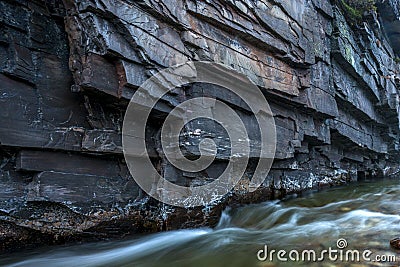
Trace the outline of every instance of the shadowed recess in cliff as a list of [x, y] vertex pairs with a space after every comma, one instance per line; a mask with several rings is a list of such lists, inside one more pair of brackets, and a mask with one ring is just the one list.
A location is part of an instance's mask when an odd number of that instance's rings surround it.
[[[4, 229], [18, 229], [19, 236], [5, 230], [0, 240], [9, 243], [8, 249], [34, 244], [37, 236], [42, 236], [44, 243], [62, 243], [69, 240], [98, 239], [137, 233], [216, 225], [223, 209], [228, 205], [258, 202], [308, 190], [397, 173], [399, 153], [399, 70], [397, 31], [399, 4], [398, 0], [376, 1], [377, 11], [364, 13], [359, 25], [352, 23], [341, 6], [327, 0], [204, 1], [185, 0], [141, 1], [116, 0], [12, 1], [0, 1], [0, 219]], [[148, 197], [133, 180], [124, 161], [121, 135], [123, 118], [130, 99], [144, 81], [159, 71], [176, 64], [201, 60], [221, 63], [245, 75], [261, 89], [274, 114], [278, 140], [274, 164], [260, 189], [250, 195], [248, 187], [257, 158], [251, 160], [245, 174], [231, 193], [214, 205], [190, 209], [182, 209], [162, 204]], [[194, 174], [177, 170], [162, 155], [159, 138], [163, 120], [174, 107], [191, 98], [205, 96], [221, 100], [232, 108], [251, 130], [255, 123], [240, 99], [217, 87], [206, 85], [191, 85], [184, 88], [178, 88], [161, 99], [152, 113], [146, 130], [147, 146], [152, 162], [161, 173], [167, 173], [178, 183], [192, 185], [206, 183], [226, 166], [227, 157], [218, 158], [207, 171]], [[193, 133], [204, 133], [195, 140], [198, 144], [203, 136], [224, 139], [217, 148], [222, 153], [226, 143], [224, 132], [216, 124], [196, 121], [181, 132], [182, 136], [193, 137]], [[189, 158], [196, 154], [194, 143], [183, 138], [181, 149]], [[252, 139], [257, 139], [257, 133], [252, 131]]]

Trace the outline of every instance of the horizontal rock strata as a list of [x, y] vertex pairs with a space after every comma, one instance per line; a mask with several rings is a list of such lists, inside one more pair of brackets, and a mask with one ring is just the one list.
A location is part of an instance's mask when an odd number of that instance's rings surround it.
[[[208, 225], [215, 225], [222, 209], [228, 204], [257, 202], [315, 188], [395, 173], [399, 147], [399, 43], [397, 38], [400, 8], [398, 1], [378, 1], [377, 10], [364, 15], [364, 22], [353, 24], [339, 1], [317, 0], [267, 0], [257, 1], [235, 0], [220, 1], [168, 0], [81, 0], [11, 1], [0, 1], [0, 233], [1, 249], [9, 249], [37, 243], [52, 243]], [[228, 196], [212, 206], [184, 209], [164, 205], [148, 197], [132, 179], [123, 157], [121, 132], [124, 114], [130, 99], [140, 85], [158, 71], [177, 64], [199, 60], [222, 63], [245, 75], [262, 90], [273, 111], [277, 130], [276, 159], [261, 188], [252, 194], [246, 190], [258, 157], [252, 157], [242, 180]], [[253, 150], [259, 146], [259, 131], [253, 115], [239, 97], [220, 87], [204, 84], [193, 84], [165, 96], [156, 106], [148, 123], [148, 151], [159, 171], [177, 184], [196, 185], [215, 179], [225, 168], [229, 159], [229, 141], [225, 132], [216, 123], [197, 121], [189, 123], [182, 134], [180, 147], [187, 157], [198, 156], [198, 143], [205, 137], [214, 139], [219, 149], [214, 163], [202, 173], [187, 173], [176, 168], [167, 161], [160, 148], [159, 138], [162, 123], [170, 111], [185, 100], [200, 96], [217, 98], [235, 109], [251, 134], [250, 141]]]

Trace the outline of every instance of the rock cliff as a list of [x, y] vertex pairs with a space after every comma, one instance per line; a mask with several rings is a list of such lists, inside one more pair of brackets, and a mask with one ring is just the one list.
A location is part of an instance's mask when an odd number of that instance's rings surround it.
[[[135, 0], [13, 0], [2, 0], [0, 4], [0, 230], [0, 249], [18, 248], [37, 243], [51, 243], [116, 236], [139, 232], [148, 232], [215, 224], [222, 209], [228, 204], [256, 202], [306, 190], [395, 173], [399, 158], [399, 65], [400, 3], [396, 0], [377, 1], [375, 10], [366, 10], [356, 22], [344, 1], [312, 0], [199, 0]], [[274, 164], [260, 189], [253, 193], [247, 193], [246, 182], [251, 178], [257, 158], [252, 158], [243, 179], [231, 194], [212, 206], [184, 209], [163, 205], [145, 195], [131, 177], [122, 154], [121, 130], [125, 111], [130, 99], [140, 85], [158, 71], [173, 65], [198, 60], [222, 63], [245, 75], [262, 90], [274, 114], [278, 140]], [[215, 162], [203, 172], [194, 174], [180, 171], [170, 164], [163, 155], [158, 140], [161, 124], [173, 107], [186, 100], [198, 96], [210, 96], [221, 100], [233, 107], [253, 134], [252, 141], [257, 144], [257, 127], [248, 109], [237, 96], [213, 85], [194, 84], [164, 97], [156, 107], [148, 124], [148, 148], [155, 166], [174, 183], [194, 185], [211, 180], [226, 167], [227, 156], [220, 151]], [[196, 147], [201, 137], [225, 139], [226, 133], [215, 124], [198, 121], [186, 126], [187, 134], [201, 128], [200, 137], [189, 136], [181, 143], [181, 151], [196, 156]]]

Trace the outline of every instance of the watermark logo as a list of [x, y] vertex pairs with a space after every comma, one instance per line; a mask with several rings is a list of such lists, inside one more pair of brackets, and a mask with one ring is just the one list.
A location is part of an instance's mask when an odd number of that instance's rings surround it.
[[337, 243], [336, 244], [336, 245], [338, 249], [343, 249], [347, 247], [348, 245], [348, 244], [346, 239], [338, 239]]
[[210, 62], [189, 62], [160, 71], [143, 83], [133, 96], [128, 106], [124, 120], [122, 135], [124, 156], [131, 174], [137, 183], [147, 194], [164, 203], [176, 206], [189, 207], [206, 205], [221, 198], [232, 190], [242, 177], [247, 167], [250, 156], [250, 139], [244, 123], [232, 107], [220, 99], [204, 96], [190, 99], [177, 105], [170, 111], [163, 124], [161, 131], [161, 144], [163, 157], [176, 168], [182, 171], [195, 173], [202, 171], [209, 167], [217, 157], [217, 145], [212, 138], [204, 138], [199, 144], [200, 155], [196, 160], [186, 158], [180, 147], [180, 134], [184, 126], [191, 121], [200, 118], [210, 119], [222, 126], [229, 136], [230, 144], [230, 154], [229, 161], [225, 170], [218, 178], [209, 183], [199, 186], [180, 186], [169, 181], [159, 173], [153, 165], [146, 147], [146, 126], [150, 118], [150, 114], [160, 100], [172, 93], [174, 89], [196, 83], [202, 83], [222, 87], [237, 95], [250, 109], [257, 121], [260, 134], [258, 153], [257, 157], [259, 160], [248, 188], [250, 192], [254, 191], [262, 184], [270, 169], [275, 154], [276, 140], [276, 132], [274, 120], [269, 104], [258, 87], [245, 76], [224, 65]]
[[396, 262], [396, 255], [373, 255], [372, 250], [365, 250], [361, 251], [356, 249], [347, 249], [348, 244], [346, 239], [339, 239], [336, 243], [336, 248], [330, 247], [321, 251], [311, 250], [289, 250], [291, 251], [269, 249], [268, 245], [265, 245], [264, 248], [257, 252], [257, 259], [260, 261], [268, 261], [272, 262], [276, 261], [283, 262], [321, 262], [325, 261], [338, 262], [368, 262], [391, 263]]

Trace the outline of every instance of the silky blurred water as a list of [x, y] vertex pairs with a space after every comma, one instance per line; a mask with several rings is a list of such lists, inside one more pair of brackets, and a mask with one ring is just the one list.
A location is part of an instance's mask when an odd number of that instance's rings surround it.
[[214, 229], [201, 229], [174, 231], [133, 238], [129, 240], [49, 248], [40, 248], [36, 251], [21, 252], [1, 257], [0, 266], [63, 266], [146, 266], [197, 267], [230, 266], [234, 267], [263, 266], [397, 266], [400, 262], [389, 263], [367, 262], [334, 262], [327, 260], [320, 262], [260, 262], [255, 254], [266, 245], [271, 249], [299, 250], [310, 249], [318, 251], [331, 247], [336, 248], [337, 239], [346, 239], [349, 249], [370, 250], [376, 255], [395, 255], [400, 261], [400, 252], [390, 249], [389, 240], [400, 235], [400, 179], [359, 183], [308, 194], [301, 198], [250, 205], [235, 209], [228, 209], [223, 213], [218, 226]]

